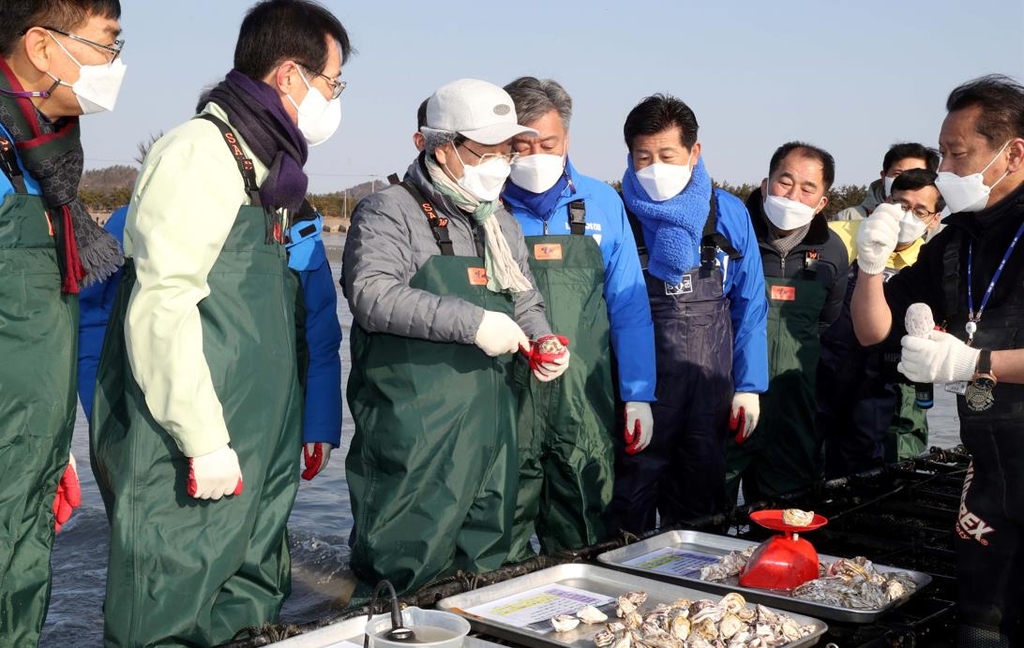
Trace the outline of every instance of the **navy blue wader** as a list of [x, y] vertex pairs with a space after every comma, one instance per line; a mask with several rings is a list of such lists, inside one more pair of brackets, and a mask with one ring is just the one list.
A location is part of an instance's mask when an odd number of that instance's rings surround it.
[[[734, 339], [729, 300], [724, 293], [724, 270], [718, 252], [727, 251], [733, 259], [739, 256], [717, 231], [717, 206], [713, 195], [700, 249], [701, 263], [684, 274], [679, 284], [670, 284], [648, 273], [646, 249], [640, 249], [654, 326], [657, 367], [657, 401], [652, 404], [654, 434], [650, 445], [636, 456], [623, 452], [624, 441], [617, 435], [616, 475], [608, 526], [609, 533], [622, 530], [638, 534], [656, 527], [656, 512], [664, 526], [723, 511], [725, 503], [725, 453], [731, 402], [734, 391], [732, 372]], [[635, 215], [629, 214], [639, 247], [644, 239]]]

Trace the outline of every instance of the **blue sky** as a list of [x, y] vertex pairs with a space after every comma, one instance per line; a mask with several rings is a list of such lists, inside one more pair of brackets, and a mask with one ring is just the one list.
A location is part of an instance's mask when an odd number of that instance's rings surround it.
[[[799, 138], [827, 148], [837, 159], [837, 183], [863, 183], [876, 179], [884, 151], [895, 141], [918, 141], [935, 146], [947, 92], [964, 80], [997, 71], [1024, 81], [1024, 0], [913, 0], [717, 2], [698, 3], [675, 0], [564, 2], [529, 0], [499, 3], [482, 0], [323, 1], [343, 21], [358, 52], [344, 69], [343, 119], [339, 133], [312, 151], [307, 167], [313, 192], [334, 191], [405, 169], [415, 153], [411, 143], [417, 105], [437, 87], [458, 77], [476, 77], [502, 85], [525, 74], [558, 79], [575, 99], [570, 155], [581, 172], [607, 180], [620, 178], [626, 161], [621, 127], [626, 114], [642, 97], [657, 92], [672, 93], [687, 102], [697, 114], [706, 165], [714, 178], [736, 183], [761, 181], [774, 148], [786, 141]], [[82, 118], [87, 168], [133, 163], [138, 143], [189, 118], [200, 88], [221, 78], [230, 68], [238, 26], [250, 2], [238, 0], [122, 1], [127, 74], [115, 113]]]

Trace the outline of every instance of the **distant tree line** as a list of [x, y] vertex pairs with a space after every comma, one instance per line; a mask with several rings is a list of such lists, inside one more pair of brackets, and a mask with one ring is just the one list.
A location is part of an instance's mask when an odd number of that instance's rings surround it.
[[[128, 202], [138, 173], [136, 168], [124, 164], [83, 172], [79, 196], [90, 211], [100, 213], [110, 212]], [[311, 194], [308, 199], [325, 217], [349, 218], [356, 204], [368, 195], [385, 187], [387, 183], [377, 180], [371, 180], [342, 191], [322, 194]], [[843, 209], [859, 205], [867, 195], [868, 188], [864, 185], [843, 185], [832, 187], [828, 193], [828, 204], [823, 212], [827, 218]], [[716, 181], [715, 185], [735, 195], [745, 202], [759, 184], [745, 183], [738, 185]], [[617, 190], [622, 189], [619, 180], [608, 183]]]

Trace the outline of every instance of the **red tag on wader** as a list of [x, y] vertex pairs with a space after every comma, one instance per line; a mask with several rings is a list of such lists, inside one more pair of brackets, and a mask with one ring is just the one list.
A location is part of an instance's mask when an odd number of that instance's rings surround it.
[[796, 295], [796, 288], [793, 286], [771, 286], [770, 294], [772, 300], [781, 301], [795, 301]]
[[472, 267], [467, 270], [470, 285], [477, 286], [486, 286], [488, 282], [487, 274], [485, 268]]
[[534, 245], [534, 255], [537, 260], [563, 260], [562, 248], [561, 244], [549, 244], [539, 243]]

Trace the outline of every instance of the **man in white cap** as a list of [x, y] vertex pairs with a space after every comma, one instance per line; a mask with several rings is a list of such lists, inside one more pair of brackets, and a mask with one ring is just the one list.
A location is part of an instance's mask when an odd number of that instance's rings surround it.
[[458, 569], [480, 572], [498, 568], [509, 555], [518, 481], [514, 384], [527, 381], [526, 361], [515, 362], [516, 354], [523, 349], [536, 376], [550, 381], [568, 367], [569, 351], [552, 338], [540, 292], [536, 291], [520, 226], [497, 198], [510, 171], [512, 136], [537, 132], [518, 124], [512, 99], [500, 87], [476, 79], [460, 79], [439, 88], [427, 101], [424, 150], [410, 166], [404, 181], [366, 198], [355, 209], [344, 252], [344, 285], [355, 323], [352, 332], [352, 364], [347, 393], [356, 429], [345, 465], [355, 524], [351, 570], [366, 585], [388, 578], [399, 592], [407, 592]]

